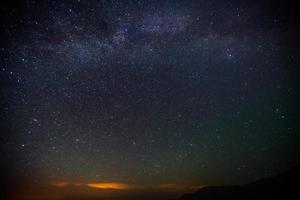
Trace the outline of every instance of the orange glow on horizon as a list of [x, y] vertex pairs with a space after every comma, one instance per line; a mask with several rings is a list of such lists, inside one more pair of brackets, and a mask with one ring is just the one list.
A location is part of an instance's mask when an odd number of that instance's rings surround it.
[[194, 190], [202, 188], [206, 186], [207, 185], [178, 185], [174, 183], [168, 183], [157, 185], [139, 185], [131, 184], [116, 182], [111, 182], [105, 183], [107, 182], [93, 183], [79, 183], [81, 182], [70, 183], [66, 181], [54, 181], [50, 182], [51, 185], [57, 187], [76, 186], [85, 186], [96, 189], [103, 189], [122, 190], [126, 190], [147, 189], [152, 189], [173, 190]]
[[131, 185], [122, 183], [110, 182], [112, 183], [95, 183], [85, 184], [88, 186], [93, 188], [104, 189], [112, 189], [123, 190], [132, 189], [133, 187]]

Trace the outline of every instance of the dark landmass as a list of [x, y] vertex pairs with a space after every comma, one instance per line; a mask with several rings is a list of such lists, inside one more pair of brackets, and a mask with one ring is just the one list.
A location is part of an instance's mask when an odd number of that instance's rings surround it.
[[285, 173], [279, 174], [278, 176], [270, 178], [265, 178], [245, 185], [237, 186], [231, 186], [209, 187], [203, 188], [191, 194], [186, 194], [182, 196], [179, 200], [203, 200], [226, 199], [280, 199], [300, 199], [300, 190], [298, 182], [300, 177], [300, 166], [299, 166]]

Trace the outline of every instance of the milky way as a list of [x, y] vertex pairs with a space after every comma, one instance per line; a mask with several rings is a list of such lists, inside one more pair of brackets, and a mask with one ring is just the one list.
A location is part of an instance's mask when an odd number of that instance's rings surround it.
[[19, 7], [9, 6], [1, 8], [5, 13], [2, 25], [1, 66], [1, 102], [2, 114], [1, 133], [2, 159], [6, 163], [3, 167], [6, 177], [20, 177], [37, 182], [43, 181], [48, 182], [60, 180], [85, 183], [114, 182], [138, 185], [161, 184], [212, 185], [244, 183], [262, 177], [275, 174], [296, 164], [299, 138], [297, 122], [299, 118], [297, 111], [299, 92], [296, 79], [299, 63], [299, 41], [293, 16], [289, 16], [285, 7], [274, 3], [267, 6], [257, 2], [213, 1], [59, 1], [23, 2]]

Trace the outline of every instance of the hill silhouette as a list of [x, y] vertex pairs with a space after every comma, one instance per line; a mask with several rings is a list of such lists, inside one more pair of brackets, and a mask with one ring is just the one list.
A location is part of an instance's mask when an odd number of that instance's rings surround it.
[[206, 187], [199, 190], [193, 193], [184, 195], [178, 200], [204, 200], [227, 199], [233, 200], [242, 199], [289, 199], [300, 199], [300, 190], [298, 182], [300, 177], [300, 166], [297, 167], [285, 173], [283, 173], [271, 178], [265, 178], [245, 185], [235, 186]]

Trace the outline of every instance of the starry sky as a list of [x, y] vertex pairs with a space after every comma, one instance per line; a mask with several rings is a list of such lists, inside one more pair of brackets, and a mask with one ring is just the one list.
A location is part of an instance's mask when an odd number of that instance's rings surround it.
[[9, 4], [1, 3], [1, 44], [0, 48], [1, 118], [0, 130], [1, 158], [1, 175], [6, 186], [11, 193], [18, 191], [14, 184], [31, 186], [31, 196], [38, 190], [33, 188], [42, 185], [58, 193], [67, 190], [84, 190], [85, 194], [100, 191], [111, 195], [106, 189], [118, 192], [126, 189], [126, 195], [133, 191], [143, 193], [151, 191], [171, 193], [175, 191], [179, 193], [209, 185], [241, 184], [284, 171], [299, 163], [298, 144], [300, 140], [298, 123], [299, 91], [298, 81], [299, 69], [299, 18], [292, 3], [281, 1], [170, 1], [133, 0], [129, 1], [93, 1], [76, 0], [72, 1], [21, 1]]

